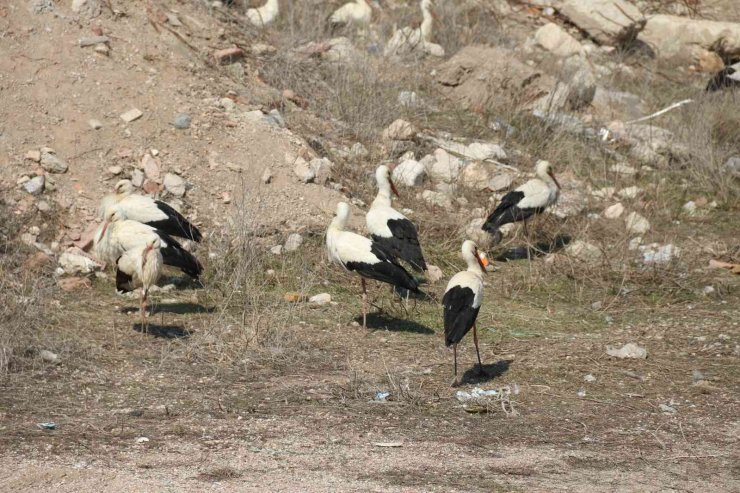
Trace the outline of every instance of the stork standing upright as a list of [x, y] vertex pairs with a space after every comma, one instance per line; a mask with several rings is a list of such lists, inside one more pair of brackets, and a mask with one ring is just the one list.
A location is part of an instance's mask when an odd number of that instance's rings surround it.
[[355, 271], [361, 276], [363, 313], [363, 327], [367, 327], [367, 299], [366, 278], [372, 279], [410, 290], [419, 294], [418, 282], [379, 245], [371, 240], [355, 233], [345, 230], [350, 216], [350, 209], [348, 203], [340, 202], [337, 206], [336, 213], [329, 226], [326, 235], [326, 242], [329, 259], [350, 271]]
[[498, 229], [505, 224], [514, 222], [523, 221], [526, 236], [526, 220], [536, 214], [540, 214], [548, 207], [556, 203], [559, 197], [560, 186], [553, 173], [552, 166], [548, 161], [539, 160], [535, 168], [535, 177], [504, 196], [499, 204], [489, 216], [482, 226], [483, 230], [493, 234], [497, 233]]
[[120, 180], [114, 187], [115, 193], [103, 197], [99, 211], [99, 215], [102, 220], [106, 211], [112, 206], [116, 206], [125, 218], [151, 226], [169, 235], [188, 239], [198, 242], [203, 238], [200, 231], [174, 208], [166, 203], [147, 196], [134, 194], [134, 186], [130, 180]]
[[391, 171], [386, 165], [382, 165], [377, 168], [375, 175], [378, 188], [378, 193], [366, 216], [367, 227], [373, 241], [395, 258], [409, 263], [415, 271], [425, 271], [427, 267], [418, 238], [417, 228], [408, 218], [393, 208], [391, 202], [391, 194], [399, 195], [391, 178]]
[[713, 92], [725, 89], [740, 88], [740, 62], [735, 63], [735, 64], [727, 66], [713, 76], [708, 83], [705, 90], [708, 92]]
[[368, 26], [372, 18], [372, 9], [367, 0], [354, 0], [343, 5], [337, 9], [329, 16], [328, 20], [330, 25], [332, 33], [338, 28], [345, 25], [355, 25], [360, 27], [364, 27]]
[[388, 42], [384, 51], [385, 56], [407, 53], [414, 51], [419, 51], [433, 56], [442, 57], [445, 55], [444, 49], [438, 44], [432, 42], [433, 27], [434, 21], [437, 17], [434, 9], [433, 0], [421, 0], [420, 4], [420, 8], [422, 15], [422, 19], [421, 23], [414, 26], [407, 26], [401, 29], [396, 30], [393, 36]]
[[278, 0], [267, 0], [265, 4], [258, 8], [249, 8], [246, 13], [247, 18], [251, 24], [257, 27], [264, 27], [275, 21], [279, 14], [279, 4]]
[[131, 291], [141, 285], [140, 310], [143, 331], [146, 326], [146, 306], [149, 290], [157, 281], [160, 277], [164, 260], [161, 252], [162, 242], [160, 238], [155, 236], [149, 239], [143, 244], [126, 251], [119, 257], [116, 263], [116, 289], [125, 292]]
[[107, 263], [115, 263], [119, 257], [127, 251], [132, 250], [157, 238], [161, 240], [161, 251], [164, 264], [178, 268], [196, 280], [202, 271], [202, 266], [191, 253], [183, 249], [179, 243], [168, 235], [150, 226], [131, 220], [126, 219], [122, 212], [114, 205], [106, 213], [104, 221], [99, 227], [95, 234], [94, 241], [94, 248], [98, 258]]
[[480, 372], [482, 369], [482, 365], [478, 343], [476, 321], [482, 301], [483, 293], [483, 277], [488, 261], [485, 255], [478, 251], [477, 245], [473, 241], [467, 240], [462, 243], [462, 255], [467, 264], [467, 269], [454, 275], [450, 280], [443, 297], [445, 341], [446, 347], [453, 346], [454, 368], [455, 377], [453, 384], [457, 384], [457, 358], [456, 353], [457, 345], [468, 332], [472, 328]]

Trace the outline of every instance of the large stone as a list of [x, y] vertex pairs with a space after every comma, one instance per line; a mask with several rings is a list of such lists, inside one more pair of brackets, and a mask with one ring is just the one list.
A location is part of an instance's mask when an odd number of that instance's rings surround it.
[[141, 163], [141, 167], [144, 171], [145, 177], [157, 183], [161, 183], [161, 177], [160, 168], [158, 163], [156, 159], [147, 152], [142, 158]]
[[418, 186], [422, 184], [426, 176], [427, 172], [425, 166], [421, 163], [413, 159], [409, 159], [402, 162], [393, 169], [392, 176], [393, 181], [404, 185], [410, 187]]
[[63, 269], [65, 274], [70, 275], [85, 275], [102, 269], [104, 265], [92, 258], [79, 248], [72, 247], [60, 255], [58, 262], [59, 266]]
[[624, 206], [619, 202], [607, 207], [604, 211], [604, 217], [610, 219], [614, 219], [618, 218], [623, 214], [624, 210]]
[[422, 199], [432, 206], [440, 207], [447, 210], [452, 209], [452, 200], [448, 194], [441, 192], [429, 190], [425, 190], [422, 194]]
[[46, 171], [50, 173], [65, 173], [68, 168], [68, 164], [63, 160], [58, 157], [52, 152], [42, 151], [41, 156], [40, 163], [42, 168]]
[[632, 212], [625, 218], [625, 226], [628, 232], [632, 235], [642, 235], [646, 233], [650, 230], [650, 224], [648, 220], [643, 216], [636, 212]]
[[639, 118], [646, 114], [646, 109], [645, 104], [640, 97], [632, 93], [616, 91], [597, 87], [594, 94], [591, 104], [595, 115], [605, 121], [618, 120], [630, 120]]
[[73, 0], [72, 3], [71, 8], [73, 12], [78, 13], [83, 17], [92, 18], [96, 17], [100, 15], [102, 10], [98, 0]]
[[306, 160], [299, 156], [295, 158], [294, 165], [294, 172], [301, 182], [306, 183], [310, 183], [315, 179], [316, 175], [315, 171]]
[[582, 240], [577, 240], [568, 244], [565, 250], [566, 254], [580, 261], [588, 263], [594, 263], [600, 261], [602, 258], [602, 252], [597, 246]]
[[474, 162], [464, 167], [460, 177], [463, 185], [469, 188], [479, 190], [488, 189], [491, 178], [491, 173], [487, 166], [480, 162]]
[[333, 164], [328, 158], [314, 158], [308, 163], [312, 171], [314, 176], [313, 181], [318, 184], [324, 185], [330, 180]]
[[164, 179], [163, 183], [166, 190], [173, 195], [180, 197], [184, 197], [186, 190], [186, 183], [184, 179], [178, 175], [171, 173], [166, 173]]
[[42, 174], [41, 176], [36, 176], [27, 181], [23, 184], [23, 188], [29, 193], [33, 195], [38, 195], [42, 193], [44, 189], [45, 183], [45, 178]]
[[300, 234], [296, 233], [291, 233], [288, 237], [284, 245], [284, 251], [291, 252], [297, 250], [303, 242], [303, 238]]
[[443, 149], [437, 149], [434, 153], [435, 160], [428, 172], [434, 180], [449, 183], [456, 181], [460, 173], [465, 166], [465, 162], [457, 157], [453, 156]]
[[732, 156], [726, 161], [724, 166], [727, 171], [732, 175], [740, 178], [740, 156]]
[[625, 0], [567, 0], [559, 9], [560, 13], [566, 17], [574, 24], [598, 42], [607, 45], [620, 45], [632, 41], [645, 26], [645, 19], [639, 9]]
[[668, 15], [654, 15], [649, 18], [644, 29], [639, 35], [639, 39], [651, 47], [659, 57], [670, 59], [674, 58], [686, 62], [693, 62], [699, 54], [698, 50], [715, 51], [718, 45], [727, 58], [734, 58], [740, 56], [740, 23], [734, 22], [723, 22]]
[[402, 119], [397, 119], [386, 128], [383, 133], [383, 138], [389, 140], [411, 140], [416, 136], [417, 130], [412, 124]]
[[495, 176], [489, 181], [488, 188], [494, 192], [498, 192], [510, 188], [513, 182], [513, 176], [509, 173], [500, 173]]
[[538, 29], [535, 33], [534, 38], [536, 43], [557, 56], [562, 57], [567, 57], [581, 52], [582, 48], [580, 43], [576, 39], [555, 23], [548, 23]]

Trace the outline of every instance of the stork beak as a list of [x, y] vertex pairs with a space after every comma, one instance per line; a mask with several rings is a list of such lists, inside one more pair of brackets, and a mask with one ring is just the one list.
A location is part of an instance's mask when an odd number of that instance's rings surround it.
[[103, 226], [100, 237], [104, 236], [105, 233], [110, 223], [110, 221], [109, 220], [105, 220], [103, 224]]
[[481, 268], [484, 272], [488, 272], [487, 271], [486, 269], [489, 264], [489, 262], [485, 253], [480, 252], [476, 252], [476, 257]]
[[397, 196], [395, 197], [400, 197], [400, 195], [393, 181], [389, 178], [389, 181], [392, 192]]
[[552, 178], [559, 190], [561, 187], [553, 172], [552, 171], [548, 171], [548, 175]]

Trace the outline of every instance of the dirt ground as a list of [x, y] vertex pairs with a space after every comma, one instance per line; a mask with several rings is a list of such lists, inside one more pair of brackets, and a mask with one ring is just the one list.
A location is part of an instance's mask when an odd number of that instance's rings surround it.
[[[48, 145], [70, 164], [68, 173], [55, 175], [54, 205], [62, 219], [59, 229], [50, 214], [39, 223], [43, 238], [68, 245], [93, 221], [98, 202], [118, 178], [107, 170], [118, 164], [126, 175], [154, 148], [162, 171], [178, 171], [190, 184], [182, 208], [210, 235], [196, 253], [207, 263], [220, 234], [229, 233], [228, 215], [245, 210], [258, 235], [280, 241], [291, 231], [305, 232], [304, 256], [272, 259], [279, 281], [263, 288], [269, 303], [251, 324], [235, 322], [215, 306], [208, 285], [157, 293], [149, 334], [137, 331], [137, 300], [116, 296], [108, 279], [95, 279], [92, 289], [71, 293], [55, 290], [40, 341], [52, 341], [62, 363], [49, 364], [29, 355], [17, 369], [0, 375], [0, 492], [238, 491], [421, 491], [740, 492], [740, 305], [731, 285], [717, 296], [662, 304], [636, 294], [634, 301], [595, 309], [588, 294], [513, 285], [511, 279], [538, 278], [525, 263], [500, 265], [487, 279], [486, 300], [479, 320], [484, 375], [477, 375], [472, 340], [465, 340], [458, 353], [465, 384], [451, 388], [452, 354], [443, 344], [440, 306], [428, 301], [412, 304], [407, 314], [383, 287], [372, 286], [372, 296], [384, 309], [371, 314], [368, 331], [358, 326], [360, 282], [326, 265], [319, 236], [342, 193], [319, 185], [299, 183], [284, 155], [310, 151], [305, 139], [287, 130], [243, 120], [224, 107], [223, 97], [235, 102], [240, 112], [282, 105], [245, 60], [242, 75], [212, 63], [212, 51], [230, 46], [217, 23], [189, 2], [164, 2], [185, 24], [175, 30], [163, 24], [151, 2], [101, 2], [124, 10], [124, 15], [107, 12], [91, 22], [73, 14], [64, 4], [54, 13], [32, 14], [25, 1], [0, 6], [0, 191], [16, 215], [28, 214], [35, 202], [15, 182], [36, 169], [25, 152]], [[319, 308], [283, 303], [282, 293], [306, 287], [331, 293], [334, 303]], [[455, 394], [478, 387], [501, 390], [503, 396], [481, 405], [464, 407]], [[77, 46], [98, 25], [111, 40], [108, 56]], [[631, 342], [647, 348], [647, 359], [615, 359], [605, 349]], [[462, 264], [436, 254], [450, 245], [430, 245], [430, 257], [448, 273]], [[179, 112], [193, 116], [192, 128], [177, 131], [171, 123]], [[126, 125], [118, 115], [136, 106], [145, 115]], [[427, 290], [438, 299], [445, 285], [436, 283]], [[270, 185], [260, 180], [266, 167], [274, 173]], [[263, 327], [253, 342], [245, 326]], [[92, 117], [104, 123], [100, 130], [89, 128]], [[55, 422], [55, 429], [40, 429], [39, 423]], [[223, 341], [241, 341], [237, 352]], [[391, 394], [385, 402], [376, 398], [377, 391]]]

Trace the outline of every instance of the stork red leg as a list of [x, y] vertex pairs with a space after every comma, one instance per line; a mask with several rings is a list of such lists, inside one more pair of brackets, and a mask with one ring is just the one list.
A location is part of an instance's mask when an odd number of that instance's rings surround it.
[[367, 297], [366, 280], [363, 278], [361, 278], [362, 290], [363, 317], [363, 328], [366, 328], [367, 308]]

